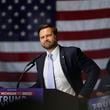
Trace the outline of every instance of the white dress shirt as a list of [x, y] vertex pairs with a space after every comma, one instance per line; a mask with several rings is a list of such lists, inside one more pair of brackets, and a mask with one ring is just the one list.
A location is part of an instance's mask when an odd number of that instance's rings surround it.
[[[56, 89], [61, 91], [65, 92], [74, 96], [75, 94], [75, 93], [71, 86], [67, 80], [62, 69], [60, 61], [60, 57], [59, 46], [58, 46], [52, 51], [51, 55], [52, 53], [53, 59], [54, 69], [55, 81]], [[47, 74], [49, 73], [46, 73], [47, 67], [47, 55], [46, 57], [44, 67], [43, 75], [44, 77], [45, 86], [47, 87]], [[48, 51], [47, 54], [49, 54]]]

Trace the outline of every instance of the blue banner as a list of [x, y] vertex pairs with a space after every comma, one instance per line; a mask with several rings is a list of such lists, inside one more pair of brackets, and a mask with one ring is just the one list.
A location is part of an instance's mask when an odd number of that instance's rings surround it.
[[110, 96], [108, 95], [106, 96], [104, 96], [90, 99], [88, 103], [88, 110], [110, 110]]
[[38, 102], [43, 103], [43, 89], [39, 88], [28, 88], [30, 89], [24, 88], [26, 89], [22, 88], [17, 89], [13, 88], [7, 88], [9, 89], [4, 88], [6, 89], [0, 89], [0, 105], [4, 106], [5, 105], [12, 103], [16, 101], [25, 100], [29, 100], [27, 99], [31, 100], [30, 99], [35, 101]]

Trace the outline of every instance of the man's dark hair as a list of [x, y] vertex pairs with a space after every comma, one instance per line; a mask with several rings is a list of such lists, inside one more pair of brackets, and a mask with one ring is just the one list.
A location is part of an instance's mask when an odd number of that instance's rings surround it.
[[37, 32], [38, 33], [38, 37], [40, 32], [42, 29], [48, 28], [48, 27], [53, 29], [54, 36], [55, 35], [57, 35], [58, 31], [57, 32], [57, 28], [50, 24], [44, 24], [40, 26]]

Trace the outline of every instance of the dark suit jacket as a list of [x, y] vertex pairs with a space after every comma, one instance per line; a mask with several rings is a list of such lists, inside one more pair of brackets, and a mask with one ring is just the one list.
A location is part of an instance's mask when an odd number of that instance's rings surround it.
[[[71, 85], [77, 95], [80, 94], [84, 96], [89, 96], [91, 93], [95, 84], [96, 84], [97, 78], [98, 78], [100, 69], [99, 68], [96, 64], [95, 62], [94, 62], [89, 58], [82, 52], [81, 51], [79, 48], [73, 47], [64, 47], [60, 46], [60, 59], [62, 68], [65, 75], [68, 81]], [[45, 88], [45, 86], [43, 76], [44, 60], [45, 62], [46, 53], [42, 54], [36, 61], [37, 65], [38, 77], [36, 84], [32, 87], [41, 87]], [[84, 70], [87, 73], [88, 77], [88, 78], [85, 83], [86, 84], [83, 84], [82, 79], [82, 74], [81, 74]]]

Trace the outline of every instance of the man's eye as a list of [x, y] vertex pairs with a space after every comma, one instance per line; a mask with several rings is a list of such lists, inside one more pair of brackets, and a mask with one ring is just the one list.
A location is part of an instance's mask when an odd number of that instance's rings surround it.
[[43, 37], [43, 36], [39, 38], [41, 39], [45, 38]]
[[48, 34], [47, 36], [52, 36], [52, 34]]

